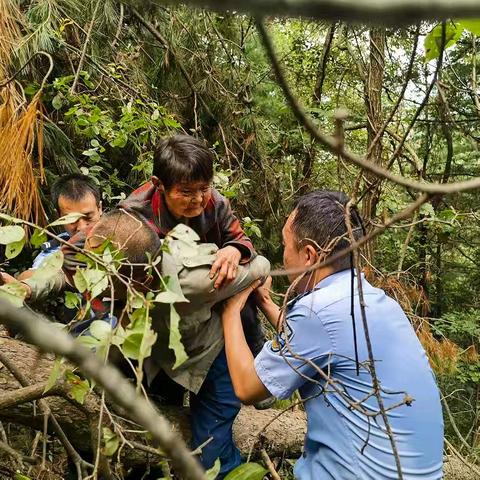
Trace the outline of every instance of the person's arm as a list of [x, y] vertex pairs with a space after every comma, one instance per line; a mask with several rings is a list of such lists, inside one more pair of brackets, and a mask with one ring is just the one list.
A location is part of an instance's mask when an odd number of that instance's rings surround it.
[[[202, 264], [197, 263], [195, 258], [187, 258], [184, 263], [184, 267], [179, 274], [179, 280], [182, 293], [192, 304], [206, 304], [213, 305], [231, 297], [240, 292], [249, 286], [256, 280], [262, 278], [266, 278], [269, 274], [270, 268], [270, 264], [267, 259], [261, 256], [257, 256], [249, 263], [245, 265], [239, 265], [235, 279], [230, 283], [219, 289], [215, 288], [215, 279], [210, 278], [210, 269], [215, 257], [212, 255]], [[173, 274], [166, 268], [167, 262], [162, 263], [162, 272], [165, 276]], [[164, 255], [165, 260], [169, 255]]]
[[220, 248], [216, 255], [216, 259], [212, 266], [210, 274], [211, 278], [215, 278], [215, 288], [220, 288], [224, 287], [236, 277], [239, 264], [245, 264], [251, 261], [256, 255], [252, 242], [246, 235], [241, 226], [240, 222], [233, 213], [231, 207], [229, 200], [224, 197], [215, 190], [212, 192], [213, 200], [216, 206], [216, 221], [218, 230], [220, 235]]
[[244, 306], [248, 297], [256, 287], [260, 285], [260, 281], [256, 281], [255, 283], [237, 295], [233, 297], [226, 302], [222, 316], [222, 322], [224, 331], [225, 345], [228, 367], [236, 395], [243, 403], [248, 404], [254, 403], [269, 397], [270, 393], [259, 378], [256, 372], [254, 362], [254, 358], [246, 341], [241, 321], [240, 312]]

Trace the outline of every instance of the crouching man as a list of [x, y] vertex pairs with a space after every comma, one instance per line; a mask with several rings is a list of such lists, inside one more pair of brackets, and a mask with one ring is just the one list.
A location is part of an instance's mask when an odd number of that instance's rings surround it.
[[[401, 478], [398, 473], [398, 459], [404, 479], [442, 479], [443, 423], [439, 392], [425, 353], [401, 307], [381, 290], [373, 287], [361, 276], [369, 334], [381, 395], [398, 454], [396, 460], [374, 390], [357, 286], [349, 255], [325, 267], [314, 268], [328, 245], [336, 238], [342, 239], [325, 256], [332, 256], [349, 246], [345, 217], [348, 198], [340, 192], [315, 191], [300, 198], [283, 228], [284, 266], [292, 271], [310, 271], [305, 274], [292, 274], [288, 280], [296, 282], [296, 297], [289, 303], [276, 340], [266, 343], [258, 356], [254, 360], [246, 344], [241, 326], [239, 313], [246, 299], [259, 282], [227, 301], [222, 317], [228, 365], [236, 394], [245, 403], [255, 402], [271, 394], [280, 398], [289, 398], [297, 388], [305, 404], [308, 422], [303, 455], [295, 465], [295, 477], [302, 480], [332, 479], [341, 480], [383, 480]], [[280, 317], [280, 310], [269, 297], [268, 282], [257, 290], [258, 305], [274, 325]], [[350, 219], [356, 240], [362, 235], [361, 219], [355, 210]], [[405, 401], [405, 394], [414, 399]]]
[[[169, 348], [170, 326], [170, 305], [158, 304], [150, 312], [153, 328], [157, 333], [157, 342], [152, 349], [152, 355], [145, 362], [147, 376], [152, 382], [158, 373], [165, 372], [174, 382], [190, 391], [191, 424], [192, 430], [192, 449], [204, 444], [200, 459], [206, 469], [211, 468], [218, 457], [221, 461], [219, 480], [241, 463], [240, 454], [232, 439], [232, 427], [241, 405], [233, 389], [225, 357], [222, 324], [216, 305], [246, 288], [257, 279], [266, 277], [269, 272], [269, 262], [259, 255], [247, 264], [238, 266], [236, 277], [221, 289], [214, 288], [216, 278], [210, 278], [211, 268], [216, 259], [217, 245], [211, 244], [189, 245], [185, 252], [183, 240], [171, 235], [168, 239], [168, 247], [163, 249], [161, 263], [157, 266], [164, 281], [168, 278], [169, 288], [185, 299], [178, 298], [175, 308], [180, 317], [181, 340], [189, 359], [176, 369], [174, 352]], [[127, 263], [132, 264], [132, 268], [122, 267], [121, 273], [128, 276], [130, 284], [138, 290], [149, 288], [154, 291], [160, 289], [161, 281], [159, 277], [147, 275], [143, 266], [159, 252], [162, 244], [157, 234], [139, 213], [122, 210], [114, 210], [103, 215], [82, 240], [87, 250], [94, 250], [108, 239], [121, 250]], [[46, 281], [38, 282], [33, 278], [23, 282], [31, 300], [38, 301], [46, 296], [55, 294], [65, 287], [74, 272], [70, 268], [75, 265], [74, 253], [63, 247], [65, 257], [63, 271]], [[127, 294], [121, 282], [115, 290], [115, 302], [121, 306]], [[176, 236], [191, 235], [195, 233], [183, 224], [175, 228]], [[82, 242], [78, 235], [71, 240], [79, 247]]]

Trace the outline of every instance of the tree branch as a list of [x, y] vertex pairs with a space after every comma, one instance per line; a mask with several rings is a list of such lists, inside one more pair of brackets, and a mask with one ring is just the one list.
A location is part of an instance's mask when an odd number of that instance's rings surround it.
[[181, 3], [211, 8], [215, 10], [231, 10], [265, 16], [277, 15], [306, 17], [332, 21], [340, 20], [350, 22], [357, 22], [369, 24], [391, 25], [412, 24], [423, 20], [471, 17], [475, 18], [480, 17], [480, 3], [476, 0], [420, 0], [296, 0], [189, 0], [185, 1], [169, 0], [169, 3], [177, 4]]
[[20, 332], [29, 342], [36, 345], [46, 352], [51, 352], [63, 356], [79, 367], [87, 377], [92, 379], [105, 390], [115, 403], [126, 410], [132, 419], [147, 429], [158, 442], [163, 451], [171, 458], [174, 466], [182, 477], [188, 480], [205, 480], [205, 474], [196, 459], [192, 457], [189, 450], [167, 420], [155, 411], [153, 407], [143, 397], [137, 396], [135, 389], [119, 372], [115, 367], [103, 364], [90, 350], [75, 342], [73, 338], [64, 332], [57, 329], [42, 317], [27, 310], [16, 308], [6, 300], [0, 299], [0, 322], [13, 329]]

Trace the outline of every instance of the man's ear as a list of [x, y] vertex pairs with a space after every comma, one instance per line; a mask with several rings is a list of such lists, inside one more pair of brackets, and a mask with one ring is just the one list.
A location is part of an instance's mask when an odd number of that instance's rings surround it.
[[316, 264], [318, 260], [318, 254], [314, 246], [310, 244], [308, 244], [303, 248], [305, 248], [306, 264], [308, 266], [312, 266]]

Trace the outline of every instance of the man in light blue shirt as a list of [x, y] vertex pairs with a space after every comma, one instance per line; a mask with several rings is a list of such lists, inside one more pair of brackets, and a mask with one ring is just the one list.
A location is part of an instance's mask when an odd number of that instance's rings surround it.
[[[255, 360], [248, 352], [239, 320], [239, 310], [248, 295], [258, 283], [228, 301], [222, 317], [228, 365], [236, 394], [245, 404], [257, 401], [270, 394], [282, 398], [289, 398], [297, 388], [305, 404], [308, 424], [303, 455], [295, 465], [295, 477], [302, 480], [370, 480], [395, 479], [400, 478], [390, 438], [386, 430], [373, 389], [371, 372], [357, 289], [357, 279], [352, 273], [350, 255], [324, 267], [316, 268], [322, 251], [331, 257], [349, 245], [345, 216], [348, 197], [338, 192], [316, 191], [301, 197], [283, 228], [284, 266], [292, 272], [288, 279], [296, 282], [295, 291], [299, 295], [288, 304], [285, 321], [276, 339], [267, 343]], [[362, 282], [368, 328], [381, 395], [398, 453], [403, 479], [433, 480], [442, 478], [443, 424], [439, 393], [425, 353], [401, 307], [381, 290], [373, 287], [362, 277]], [[268, 295], [268, 283], [257, 289], [258, 304], [272, 324], [276, 325], [281, 312]], [[362, 235], [361, 219], [355, 209], [351, 211], [350, 220], [356, 239]]]

